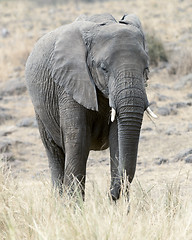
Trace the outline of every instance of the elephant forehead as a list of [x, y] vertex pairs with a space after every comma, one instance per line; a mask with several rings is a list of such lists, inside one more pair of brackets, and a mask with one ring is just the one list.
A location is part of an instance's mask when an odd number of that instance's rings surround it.
[[98, 34], [94, 39], [92, 43], [92, 50], [96, 55], [100, 53], [100, 51], [103, 56], [103, 54], [110, 55], [114, 52], [118, 53], [117, 52], [130, 50], [130, 54], [133, 50], [136, 52], [141, 50], [141, 53], [145, 48], [145, 44], [144, 39], [141, 35], [138, 30], [133, 31], [129, 29], [123, 28], [111, 29], [111, 25], [108, 31], [104, 30], [98, 33]]
[[95, 38], [95, 42], [92, 48], [93, 54], [94, 52], [96, 56], [100, 54], [100, 52], [102, 56], [111, 57], [115, 57], [111, 55], [121, 56], [125, 56], [135, 54], [137, 54], [137, 56], [142, 55], [146, 55], [145, 51], [144, 50], [144, 41], [138, 33], [137, 31], [135, 35], [135, 33], [126, 29], [125, 30], [119, 29], [117, 31], [101, 33]]
[[131, 41], [132, 38], [135, 41], [143, 40], [143, 36], [141, 31], [136, 27], [131, 25], [129, 27], [125, 25], [119, 24], [114, 24], [112, 25], [102, 26], [96, 37], [97, 41], [101, 40], [108, 41], [111, 39], [119, 39], [117, 40], [123, 39], [123, 41]]

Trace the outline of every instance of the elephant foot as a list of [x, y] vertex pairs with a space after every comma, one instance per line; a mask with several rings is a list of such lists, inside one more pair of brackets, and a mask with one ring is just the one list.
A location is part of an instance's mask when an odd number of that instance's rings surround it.
[[75, 177], [72, 175], [65, 175], [64, 184], [66, 192], [69, 198], [74, 200], [76, 202], [80, 202], [85, 200], [85, 176], [80, 176], [79, 178]]
[[123, 196], [126, 201], [129, 202], [129, 185], [128, 185], [124, 183], [117, 182], [112, 184], [110, 189], [112, 200], [116, 201], [117, 200], [120, 198], [120, 195]]
[[113, 184], [110, 189], [112, 200], [115, 201], [119, 199], [121, 191], [121, 184], [117, 183], [115, 184]]

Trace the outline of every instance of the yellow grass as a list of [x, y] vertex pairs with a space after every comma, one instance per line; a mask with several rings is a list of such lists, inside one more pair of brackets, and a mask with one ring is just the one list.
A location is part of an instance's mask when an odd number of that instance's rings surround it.
[[[179, 183], [179, 177], [177, 177], [171, 182], [161, 189], [162, 186], [151, 186], [147, 190], [137, 179], [131, 189], [129, 206], [123, 197], [115, 204], [110, 201], [106, 189], [98, 187], [97, 183], [89, 184], [85, 203], [79, 202], [78, 204], [66, 197], [60, 198], [53, 193], [50, 188], [50, 183], [44, 179], [34, 182], [24, 182], [17, 179], [13, 179], [1, 165], [0, 180], [0, 239], [12, 240], [13, 239], [47, 239], [76, 239], [80, 240], [85, 239], [97, 239], [104, 240], [108, 239], [112, 240], [143, 239], [149, 240], [157, 239], [161, 240], [168, 239], [192, 239], [192, 205], [191, 196], [181, 189]], [[186, 178], [185, 183], [188, 183]]]

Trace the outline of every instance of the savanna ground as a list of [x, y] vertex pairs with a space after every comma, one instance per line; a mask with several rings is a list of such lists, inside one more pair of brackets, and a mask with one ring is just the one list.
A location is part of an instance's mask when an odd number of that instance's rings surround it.
[[[90, 3], [77, 1], [49, 1], [37, 0], [35, 1], [0, 1], [0, 158], [1, 162], [0, 183], [0, 239], [111, 239], [192, 239], [192, 113], [192, 24], [192, 4], [190, 0], [183, 0], [159, 1], [151, 0], [147, 2], [141, 0], [96, 2]], [[130, 208], [128, 214], [128, 205], [122, 196], [116, 205], [109, 200], [108, 193], [110, 183], [108, 150], [103, 152], [91, 152], [88, 160], [86, 194], [86, 200], [83, 205], [80, 201], [78, 205], [65, 197], [61, 199], [52, 194], [47, 160], [34, 118], [34, 111], [24, 83], [24, 68], [26, 60], [34, 44], [42, 35], [59, 26], [71, 22], [81, 14], [92, 14], [110, 12], [116, 19], [120, 19], [125, 13], [136, 13], [140, 18], [147, 36], [151, 60], [149, 85], [147, 91], [152, 108], [159, 117], [154, 121], [145, 116], [141, 132], [136, 175], [130, 190]], [[162, 43], [165, 49], [166, 56], [162, 53], [163, 49]]]

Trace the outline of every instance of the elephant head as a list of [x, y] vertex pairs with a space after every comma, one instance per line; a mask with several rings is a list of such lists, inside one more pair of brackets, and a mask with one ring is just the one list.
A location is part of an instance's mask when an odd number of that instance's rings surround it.
[[[139, 138], [144, 111], [147, 109], [150, 114], [154, 116], [148, 108], [148, 102], [145, 87], [145, 83], [147, 79], [148, 67], [148, 56], [145, 47], [145, 37], [139, 20], [135, 15], [124, 15], [122, 19], [118, 22], [110, 15], [98, 15], [91, 18], [87, 17], [81, 17], [61, 31], [54, 48], [52, 69], [52, 76], [55, 82], [57, 83], [80, 104], [86, 108], [94, 111], [98, 111], [98, 103], [97, 94], [99, 90], [105, 97], [109, 99], [109, 104], [112, 109], [112, 113], [111, 120], [116, 119], [118, 131], [118, 139], [119, 157], [118, 174], [117, 178], [118, 182], [122, 179], [124, 174], [126, 174], [128, 182], [132, 181], [135, 171]], [[114, 198], [118, 198], [119, 185], [113, 194]]]

